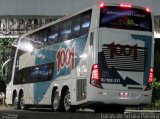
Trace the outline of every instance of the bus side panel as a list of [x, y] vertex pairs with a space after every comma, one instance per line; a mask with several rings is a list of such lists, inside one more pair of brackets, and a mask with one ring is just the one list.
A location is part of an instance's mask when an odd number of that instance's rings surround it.
[[[44, 64], [48, 62], [53, 62], [54, 66], [54, 72], [51, 80], [46, 82], [39, 82], [34, 84], [34, 96], [38, 98], [34, 101], [37, 103], [46, 103], [45, 99], [46, 101], [45, 95], [51, 94], [47, 92], [49, 92], [52, 90], [48, 88], [53, 88], [53, 85], [59, 85], [61, 88], [63, 84], [64, 85], [69, 85], [69, 89], [71, 86], [70, 84], [67, 80], [64, 84], [64, 80], [75, 79], [81, 74], [75, 74], [76, 70], [81, 69], [84, 71], [84, 65], [81, 64], [84, 64], [80, 57], [83, 56], [84, 49], [86, 45], [87, 37], [89, 35], [85, 34], [82, 36], [59, 44], [45, 48], [37, 52], [38, 51], [32, 52], [37, 56], [35, 61], [35, 65], [39, 65]], [[72, 78], [71, 76], [71, 72], [73, 73]], [[82, 76], [84, 77], [84, 72]], [[50, 103], [50, 102], [51, 101], [47, 102]], [[69, 83], [66, 83], [67, 82]], [[47, 97], [48, 99], [48, 96]]]

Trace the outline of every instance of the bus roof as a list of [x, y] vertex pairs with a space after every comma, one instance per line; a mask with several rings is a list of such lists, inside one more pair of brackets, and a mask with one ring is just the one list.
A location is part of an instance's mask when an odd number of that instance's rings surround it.
[[[75, 13], [71, 13], [68, 15], [66, 15], [56, 20], [42, 26], [28, 31], [27, 33], [21, 35], [19, 38], [20, 39], [26, 36], [42, 29], [46, 28], [51, 25], [58, 23], [69, 18], [73, 16], [81, 13], [90, 9], [99, 9], [101, 5], [103, 2], [102, 3], [96, 4], [86, 8], [82, 10], [79, 10], [79, 11]], [[108, 4], [104, 3], [104, 6], [117, 6], [126, 7], [130, 7], [131, 5], [131, 8], [134, 8], [146, 10], [146, 9], [149, 10], [149, 8], [145, 8], [143, 7], [137, 6], [130, 4]]]

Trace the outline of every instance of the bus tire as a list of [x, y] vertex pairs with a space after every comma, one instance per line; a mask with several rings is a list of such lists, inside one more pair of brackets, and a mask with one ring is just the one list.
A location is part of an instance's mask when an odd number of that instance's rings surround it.
[[72, 106], [71, 104], [70, 97], [70, 93], [68, 89], [67, 91], [65, 91], [62, 102], [63, 102], [64, 111], [67, 112], [75, 112], [76, 111], [76, 107]]
[[13, 100], [13, 105], [15, 109], [18, 109], [18, 99], [17, 95], [14, 95]]
[[53, 94], [52, 97], [52, 110], [56, 112], [60, 112], [62, 110], [61, 97], [60, 98], [58, 89], [56, 89]]
[[22, 93], [20, 96], [19, 103], [20, 109], [23, 110], [29, 109], [27, 105], [25, 104], [24, 95]]

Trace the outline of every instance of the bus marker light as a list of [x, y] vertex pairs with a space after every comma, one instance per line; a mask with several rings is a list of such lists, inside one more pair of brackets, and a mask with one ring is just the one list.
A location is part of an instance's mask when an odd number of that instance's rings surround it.
[[129, 93], [119, 93], [119, 96], [122, 97], [128, 97], [129, 95]]
[[99, 65], [97, 64], [93, 64], [92, 66], [90, 79], [90, 83], [94, 86], [100, 88], [102, 88], [101, 83], [100, 75], [99, 72], [100, 74], [99, 69]]
[[130, 95], [128, 93], [124, 93], [124, 96], [127, 97]]
[[103, 8], [105, 4], [104, 2], [101, 2], [99, 6], [101, 8]]
[[120, 4], [121, 7], [127, 8], [131, 8], [132, 6], [128, 4]]
[[153, 77], [154, 69], [152, 68], [150, 68], [149, 76], [148, 83], [152, 83], [153, 81]]
[[152, 11], [148, 8], [146, 8], [146, 11], [148, 12]]

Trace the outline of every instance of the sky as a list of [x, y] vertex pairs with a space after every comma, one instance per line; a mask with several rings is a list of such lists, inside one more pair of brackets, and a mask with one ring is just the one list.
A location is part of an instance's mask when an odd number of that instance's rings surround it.
[[48, 16], [65, 15], [71, 13], [73, 13], [73, 11], [77, 11], [97, 3], [104, 1], [109, 4], [112, 3], [130, 3], [134, 5], [150, 8], [153, 11], [154, 15], [159, 15], [160, 17], [160, 0], [0, 0], [0, 16], [13, 15], [44, 15]]

